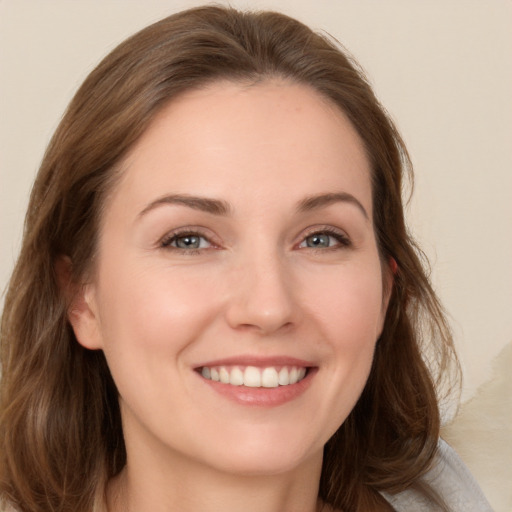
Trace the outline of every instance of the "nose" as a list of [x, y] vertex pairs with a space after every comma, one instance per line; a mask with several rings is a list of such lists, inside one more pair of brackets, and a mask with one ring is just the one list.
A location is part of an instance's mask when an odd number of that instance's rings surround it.
[[249, 330], [265, 335], [288, 329], [296, 323], [300, 317], [298, 313], [298, 302], [296, 296], [296, 288], [289, 266], [277, 256], [272, 254], [261, 255], [254, 253], [239, 263], [238, 271], [233, 273], [233, 279], [230, 284], [231, 290], [229, 303], [226, 309], [226, 318], [229, 325], [233, 328], [239, 330]]

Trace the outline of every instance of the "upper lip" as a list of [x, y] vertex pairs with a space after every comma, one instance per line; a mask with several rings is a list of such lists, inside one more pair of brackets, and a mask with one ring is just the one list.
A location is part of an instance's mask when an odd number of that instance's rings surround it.
[[196, 366], [195, 368], [225, 366], [250, 366], [261, 367], [284, 366], [307, 367], [311, 367], [315, 366], [312, 362], [302, 359], [283, 355], [267, 357], [248, 355], [242, 355], [207, 361]]

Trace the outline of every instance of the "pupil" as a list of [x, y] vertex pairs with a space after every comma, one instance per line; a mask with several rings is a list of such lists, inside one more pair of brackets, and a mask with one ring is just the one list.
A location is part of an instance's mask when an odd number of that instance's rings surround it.
[[322, 235], [314, 235], [310, 237], [309, 238], [307, 244], [310, 247], [314, 247], [323, 246], [328, 247], [329, 245], [329, 236], [325, 234], [320, 234]]
[[180, 248], [198, 248], [199, 246], [199, 237], [195, 236], [183, 236], [185, 237], [178, 238], [176, 242], [177, 246]]

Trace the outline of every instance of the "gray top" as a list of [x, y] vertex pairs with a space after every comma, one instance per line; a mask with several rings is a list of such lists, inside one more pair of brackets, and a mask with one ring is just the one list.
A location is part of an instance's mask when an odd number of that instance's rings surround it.
[[[486, 499], [477, 483], [465, 465], [454, 450], [444, 441], [440, 439], [437, 463], [425, 476], [424, 480], [431, 485], [444, 500], [451, 512], [494, 512]], [[432, 512], [438, 509], [416, 490], [407, 490], [395, 495], [384, 494], [385, 498], [390, 502], [397, 512]]]

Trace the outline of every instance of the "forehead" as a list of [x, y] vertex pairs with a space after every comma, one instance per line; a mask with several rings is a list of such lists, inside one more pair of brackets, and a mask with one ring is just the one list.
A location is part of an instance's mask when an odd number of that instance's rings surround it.
[[275, 80], [250, 85], [228, 82], [218, 82], [201, 89], [190, 91], [173, 100], [158, 113], [150, 126], [124, 160], [122, 177], [114, 196], [125, 196], [126, 201], [142, 210], [145, 201], [166, 193], [179, 193], [220, 197], [245, 203], [259, 200], [262, 204], [271, 196], [284, 204], [286, 198], [299, 200], [306, 195], [319, 192], [331, 192], [337, 189], [357, 195], [370, 213], [371, 209], [371, 190], [369, 162], [361, 139], [352, 125], [338, 107], [308, 86]]

